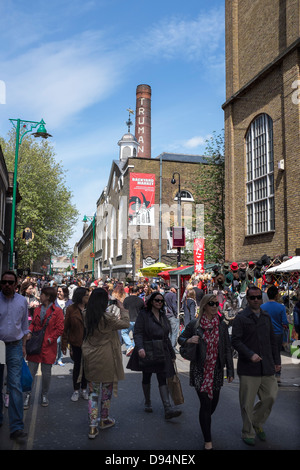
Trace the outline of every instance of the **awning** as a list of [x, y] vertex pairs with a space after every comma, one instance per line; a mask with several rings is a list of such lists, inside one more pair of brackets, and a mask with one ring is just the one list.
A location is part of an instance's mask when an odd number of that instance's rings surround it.
[[176, 268], [168, 269], [170, 270], [165, 270], [159, 273], [158, 272], [158, 276], [163, 277], [164, 280], [170, 279], [170, 275], [192, 275], [194, 272], [194, 265], [190, 266], [181, 266]]
[[268, 274], [277, 273], [285, 273], [300, 272], [300, 256], [294, 256], [294, 257], [284, 262], [279, 265], [277, 265], [266, 270], [267, 275]]
[[167, 271], [174, 268], [172, 267], [160, 262], [158, 262], [144, 268], [141, 268], [140, 271], [141, 272], [143, 276], [148, 276], [153, 277], [157, 276], [159, 272], [163, 271]]

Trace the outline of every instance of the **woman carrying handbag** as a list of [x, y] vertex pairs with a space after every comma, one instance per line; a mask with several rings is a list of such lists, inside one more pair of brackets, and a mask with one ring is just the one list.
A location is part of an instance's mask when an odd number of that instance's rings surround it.
[[204, 450], [212, 450], [211, 425], [211, 417], [216, 409], [218, 403], [221, 386], [223, 385], [223, 369], [226, 364], [227, 371], [228, 383], [232, 382], [234, 375], [234, 368], [227, 326], [222, 320], [218, 314], [218, 309], [219, 303], [215, 295], [207, 294], [201, 299], [199, 315], [197, 319], [189, 323], [178, 339], [178, 343], [183, 347], [188, 344], [195, 349], [193, 357], [190, 364], [190, 385], [195, 387], [200, 403], [199, 420], [204, 439]]
[[167, 318], [164, 312], [164, 297], [157, 291], [150, 296], [147, 302], [146, 308], [140, 311], [137, 318], [134, 329], [134, 338], [135, 346], [133, 352], [127, 365], [128, 369], [136, 371], [142, 371], [142, 384], [145, 401], [145, 412], [152, 412], [151, 399], [150, 400], [151, 378], [152, 374], [156, 373], [161, 397], [165, 412], [165, 419], [170, 419], [181, 415], [181, 411], [172, 407], [170, 403], [169, 392], [167, 384], [167, 378], [175, 376], [175, 371], [173, 363], [177, 359], [169, 338], [170, 328]]
[[[54, 364], [57, 352], [57, 339], [62, 334], [64, 327], [64, 320], [63, 311], [54, 304], [57, 294], [55, 288], [51, 287], [44, 287], [41, 291], [40, 299], [41, 305], [34, 310], [33, 318], [29, 327], [30, 333], [27, 335], [30, 337], [33, 331], [40, 331], [46, 325], [42, 344], [40, 352], [35, 354], [27, 354], [28, 367], [34, 380], [39, 364], [41, 364], [42, 378], [42, 388], [41, 405], [45, 407], [49, 405], [48, 398], [48, 393], [50, 385], [52, 365]], [[31, 395], [27, 392], [24, 401], [24, 409], [28, 409]]]

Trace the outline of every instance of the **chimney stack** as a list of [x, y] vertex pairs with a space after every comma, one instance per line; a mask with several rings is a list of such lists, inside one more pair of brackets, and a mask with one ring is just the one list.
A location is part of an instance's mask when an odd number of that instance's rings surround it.
[[137, 157], [147, 158], [151, 158], [151, 87], [148, 85], [142, 84], [137, 86], [136, 93], [136, 109], [135, 132], [135, 136], [139, 144], [138, 153]]

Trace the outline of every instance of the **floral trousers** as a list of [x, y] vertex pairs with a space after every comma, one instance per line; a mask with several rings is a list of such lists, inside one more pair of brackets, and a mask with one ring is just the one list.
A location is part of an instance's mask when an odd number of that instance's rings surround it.
[[113, 383], [102, 383], [89, 382], [89, 391], [88, 412], [89, 424], [92, 426], [98, 426], [98, 421], [99, 397], [101, 402], [100, 415], [100, 419], [104, 420], [108, 418], [109, 411], [113, 389]]

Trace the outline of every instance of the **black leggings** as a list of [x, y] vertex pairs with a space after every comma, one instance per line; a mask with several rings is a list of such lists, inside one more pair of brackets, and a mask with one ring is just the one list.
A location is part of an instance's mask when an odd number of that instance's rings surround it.
[[211, 400], [206, 392], [199, 392], [197, 389], [197, 392], [200, 402], [199, 420], [201, 429], [204, 437], [204, 442], [211, 442], [211, 417], [215, 410], [217, 406], [219, 400], [220, 390], [213, 391], [213, 397]]
[[74, 363], [73, 372], [73, 387], [75, 391], [79, 390], [80, 388], [80, 384], [82, 389], [86, 389], [87, 387], [87, 382], [85, 378], [84, 371], [82, 371], [82, 375], [81, 384], [77, 382], [80, 372], [81, 364], [82, 352], [81, 347], [73, 346], [72, 347], [72, 358]]
[[[157, 372], [159, 373], [156, 373], [158, 384], [160, 386], [166, 385], [166, 374], [161, 372]], [[144, 385], [149, 384], [150, 384], [151, 380], [152, 372], [147, 372], [143, 371], [142, 382]]]

